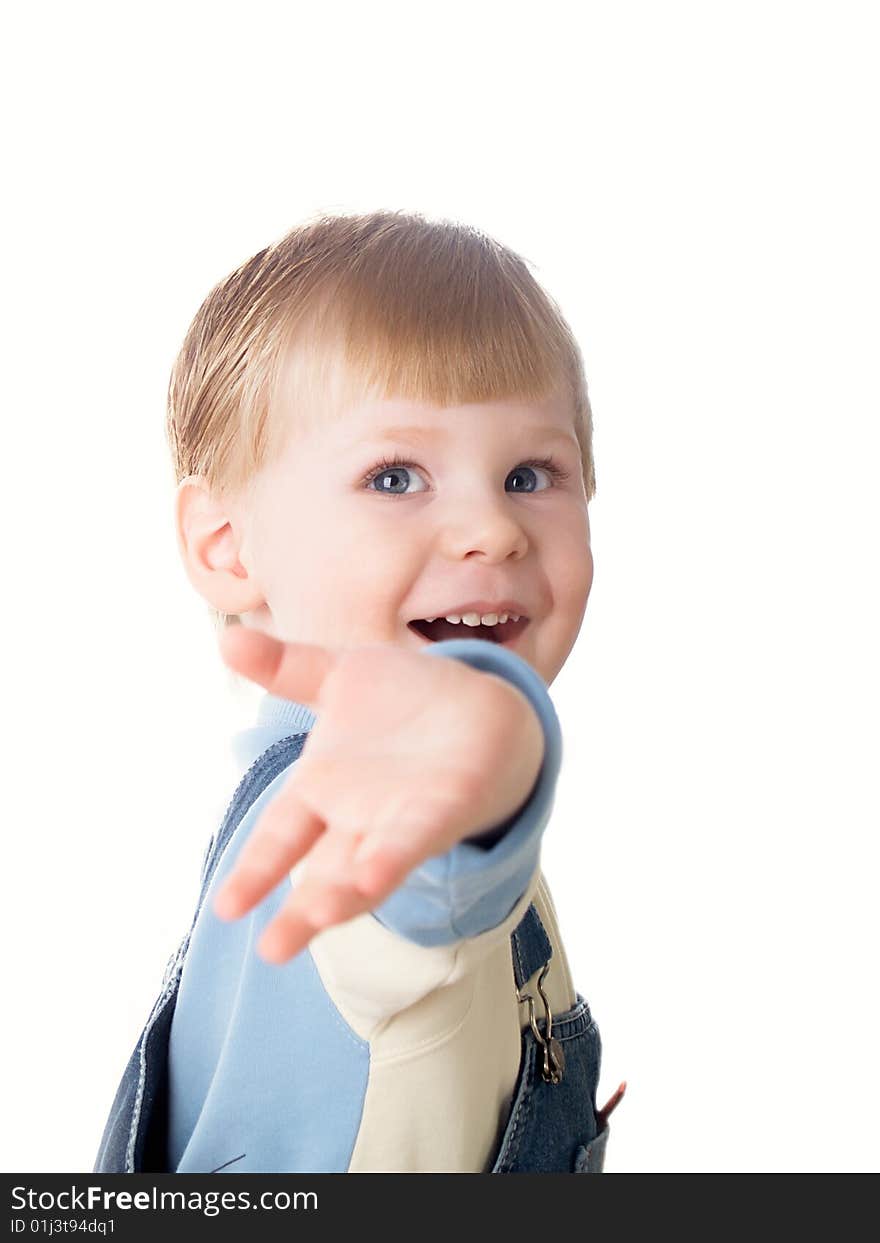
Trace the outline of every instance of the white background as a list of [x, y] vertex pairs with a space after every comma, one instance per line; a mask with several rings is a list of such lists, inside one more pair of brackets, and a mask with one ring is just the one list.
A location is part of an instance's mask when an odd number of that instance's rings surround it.
[[162, 429], [168, 372], [189, 321], [212, 284], [315, 210], [411, 209], [473, 223], [522, 253], [561, 304], [583, 347], [594, 407], [598, 491], [591, 508], [596, 577], [581, 638], [551, 691], [563, 724], [566, 757], [543, 857], [578, 986], [590, 999], [604, 1037], [602, 1099], [627, 1078], [607, 1158], [608, 1171], [877, 1170], [876, 918], [878, 695], [878, 46], [871, 3], [442, 4], [284, 4], [22, 5], [7, 19], [2, 82], [5, 133], [3, 510], [5, 663], [3, 1116], [0, 1165], [5, 1171], [90, 1171], [115, 1087], [195, 904], [202, 851], [233, 790], [228, 735], [251, 721], [251, 688], [236, 693], [217, 654], [207, 610], [182, 573], [173, 532], [171, 467]]

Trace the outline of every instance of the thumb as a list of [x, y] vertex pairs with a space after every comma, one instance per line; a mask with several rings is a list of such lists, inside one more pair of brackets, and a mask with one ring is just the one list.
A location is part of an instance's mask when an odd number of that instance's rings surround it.
[[264, 687], [272, 694], [318, 709], [324, 680], [336, 665], [337, 655], [330, 649], [319, 645], [284, 641], [259, 630], [239, 623], [222, 630], [218, 640], [218, 647], [224, 663], [234, 671]]

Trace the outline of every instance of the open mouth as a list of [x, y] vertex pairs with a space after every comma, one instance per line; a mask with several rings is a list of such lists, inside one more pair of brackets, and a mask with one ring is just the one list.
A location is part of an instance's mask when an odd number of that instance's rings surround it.
[[508, 619], [506, 622], [488, 626], [482, 624], [471, 626], [464, 623], [452, 623], [441, 617], [429, 622], [424, 619], [416, 619], [408, 623], [408, 628], [423, 640], [433, 642], [458, 638], [476, 638], [503, 645], [514, 642], [528, 625], [530, 618], [521, 615], [517, 621]]

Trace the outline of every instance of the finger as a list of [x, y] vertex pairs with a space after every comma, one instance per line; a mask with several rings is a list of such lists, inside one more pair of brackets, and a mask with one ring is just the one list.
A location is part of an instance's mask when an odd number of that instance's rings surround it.
[[320, 645], [282, 641], [262, 631], [238, 624], [224, 629], [219, 636], [218, 645], [222, 659], [231, 669], [264, 687], [272, 694], [302, 703], [314, 708], [319, 706], [321, 688], [326, 677], [336, 665], [336, 655], [330, 649]]
[[[418, 862], [419, 854], [410, 844], [387, 840], [380, 832], [372, 830], [368, 833], [330, 828], [312, 848], [303, 867], [301, 884], [321, 882], [328, 890], [336, 886], [347, 886], [355, 889], [373, 905], [400, 884], [408, 872]], [[304, 896], [308, 891], [303, 887]]]
[[224, 919], [239, 918], [264, 898], [311, 848], [325, 830], [324, 822], [298, 796], [296, 784], [292, 776], [265, 809], [238, 854], [232, 869], [215, 896], [213, 906], [215, 914]]
[[258, 952], [268, 961], [279, 963], [287, 961], [303, 949], [317, 932], [334, 924], [344, 922], [370, 909], [399, 883], [412, 863], [393, 851], [375, 851], [369, 860], [366, 885], [361, 883], [365, 868], [355, 863], [355, 855], [365, 835], [328, 829], [312, 849], [284, 905], [266, 929], [258, 945]]
[[265, 930], [257, 946], [258, 953], [267, 961], [274, 963], [284, 963], [304, 949], [315, 934], [328, 926], [344, 922], [369, 909], [371, 904], [370, 898], [349, 884], [332, 884], [319, 877], [310, 878], [302, 877], [278, 913]]
[[385, 815], [382, 825], [365, 837], [355, 856], [355, 863], [365, 862], [375, 853], [380, 854], [388, 861], [389, 866], [395, 861], [408, 870], [424, 859], [443, 853], [460, 840], [471, 816], [458, 797], [431, 795], [414, 800], [411, 795]]
[[408, 873], [421, 861], [417, 853], [404, 844], [372, 834], [364, 843], [364, 851], [355, 853], [353, 860], [354, 884], [370, 901], [371, 907], [375, 907], [401, 885]]

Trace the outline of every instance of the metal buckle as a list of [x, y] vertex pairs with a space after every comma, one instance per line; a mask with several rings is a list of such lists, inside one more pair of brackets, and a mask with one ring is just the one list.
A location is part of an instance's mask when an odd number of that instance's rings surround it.
[[518, 1002], [527, 1001], [529, 1008], [529, 1022], [536, 1041], [543, 1050], [542, 1076], [546, 1083], [558, 1084], [564, 1075], [564, 1054], [560, 1042], [552, 1036], [552, 1013], [547, 996], [541, 986], [550, 966], [548, 961], [544, 966], [536, 982], [536, 987], [544, 1005], [546, 1034], [542, 1034], [537, 1025], [535, 1014], [534, 995], [517, 991]]

